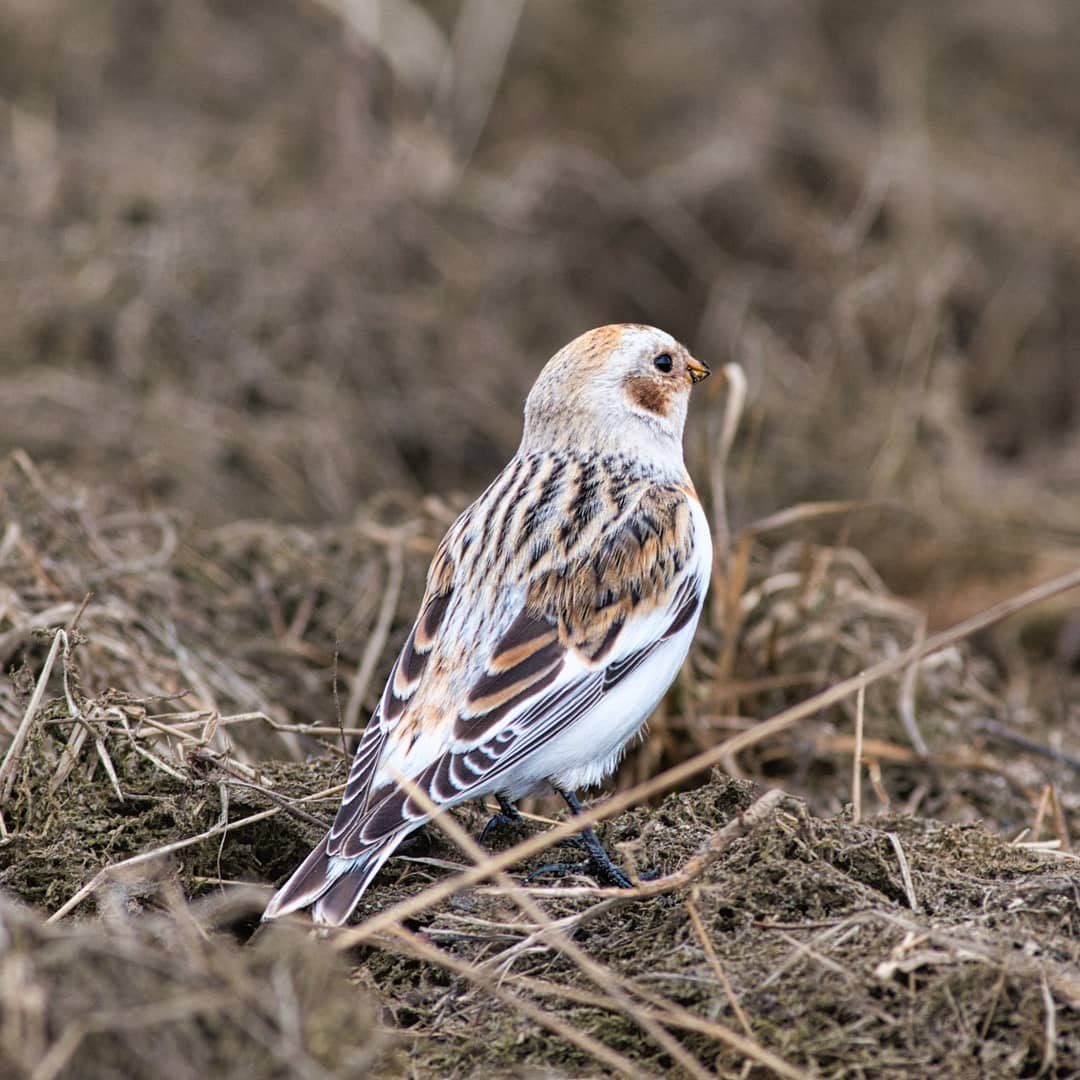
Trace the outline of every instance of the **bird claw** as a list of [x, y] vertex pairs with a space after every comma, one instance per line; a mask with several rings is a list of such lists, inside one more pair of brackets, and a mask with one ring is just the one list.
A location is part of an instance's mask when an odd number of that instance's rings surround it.
[[586, 863], [548, 863], [536, 868], [528, 873], [524, 879], [524, 884], [530, 884], [537, 878], [541, 876], [551, 876], [559, 878], [581, 874], [588, 874], [592, 864]]
[[580, 851], [588, 851], [588, 845], [583, 837], [576, 835], [566, 837], [559, 842], [558, 846], [572, 847]]
[[521, 825], [522, 818], [516, 813], [512, 815], [499, 811], [493, 815], [484, 826], [479, 835], [479, 842], [487, 847], [491, 838], [502, 831], [517, 830]]
[[[575, 873], [591, 876], [601, 884], [627, 889], [633, 888], [634, 884], [627, 875], [613, 860], [599, 840], [591, 826], [587, 826], [578, 835], [565, 838], [561, 843], [584, 849], [588, 854], [588, 860], [582, 863], [556, 863], [546, 864], [531, 872], [525, 880], [529, 882], [538, 875], [547, 873], [562, 877]], [[567, 803], [572, 815], [579, 815], [584, 811], [573, 790], [566, 790], [555, 788]], [[652, 876], [659, 876], [654, 871]]]
[[582, 863], [553, 863], [545, 864], [531, 871], [525, 878], [525, 883], [530, 883], [540, 875], [549, 875], [561, 878], [574, 875], [591, 876], [601, 884], [626, 889], [632, 888], [633, 884], [625, 872], [609, 860], [605, 865], [591, 858]]
[[489, 840], [493, 834], [506, 830], [517, 829], [522, 823], [521, 815], [513, 803], [502, 796], [496, 796], [500, 809], [488, 821], [479, 834], [479, 842], [483, 845], [487, 846]]

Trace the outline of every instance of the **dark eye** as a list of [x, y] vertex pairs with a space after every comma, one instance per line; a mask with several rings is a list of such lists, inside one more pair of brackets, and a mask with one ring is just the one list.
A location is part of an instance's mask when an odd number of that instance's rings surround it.
[[673, 360], [670, 354], [662, 353], [655, 358], [654, 363], [655, 367], [662, 372], [667, 373], [671, 371], [673, 367]]

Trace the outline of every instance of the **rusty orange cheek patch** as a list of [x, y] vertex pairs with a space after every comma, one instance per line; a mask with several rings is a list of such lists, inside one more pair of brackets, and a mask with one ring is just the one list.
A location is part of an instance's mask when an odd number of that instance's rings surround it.
[[627, 388], [631, 400], [641, 408], [659, 415], [667, 414], [671, 391], [669, 387], [649, 377], [637, 377], [628, 381]]

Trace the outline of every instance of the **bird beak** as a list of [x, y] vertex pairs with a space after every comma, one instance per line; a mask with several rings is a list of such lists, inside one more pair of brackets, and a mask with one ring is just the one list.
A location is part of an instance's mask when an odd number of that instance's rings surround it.
[[708, 377], [711, 373], [711, 369], [703, 363], [691, 357], [687, 361], [687, 371], [692, 384], [699, 383]]

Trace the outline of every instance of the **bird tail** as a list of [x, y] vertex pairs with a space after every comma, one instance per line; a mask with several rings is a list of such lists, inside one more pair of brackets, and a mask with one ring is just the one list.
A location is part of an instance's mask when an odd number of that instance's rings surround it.
[[268, 921], [311, 906], [313, 920], [324, 925], [343, 925], [350, 916], [369, 884], [405, 836], [401, 833], [395, 833], [381, 839], [357, 856], [348, 859], [328, 854], [329, 833], [271, 899], [262, 916], [262, 921]]

